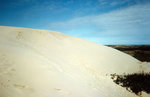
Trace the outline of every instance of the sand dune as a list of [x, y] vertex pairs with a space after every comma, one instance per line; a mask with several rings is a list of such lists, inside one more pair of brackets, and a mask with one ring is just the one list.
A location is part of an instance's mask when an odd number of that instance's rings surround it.
[[[133, 73], [143, 71], [146, 65], [143, 66], [141, 62], [134, 58], [126, 54], [112, 48], [95, 43], [89, 41], [74, 37], [65, 35], [64, 34], [52, 31], [40, 30], [24, 28], [10, 27], [1, 26], [0, 29], [0, 97], [138, 97], [133, 93], [128, 91], [124, 88], [118, 85], [116, 85], [110, 77], [110, 75], [115, 73], [119, 74], [128, 73]], [[144, 92], [142, 93], [144, 97], [149, 97], [150, 95]], [[147, 68], [147, 73], [149, 70]]]

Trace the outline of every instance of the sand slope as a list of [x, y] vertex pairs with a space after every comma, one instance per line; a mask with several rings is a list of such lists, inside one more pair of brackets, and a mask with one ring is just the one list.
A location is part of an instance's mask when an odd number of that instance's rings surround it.
[[[139, 72], [139, 71], [143, 70], [141, 62], [130, 56], [126, 54], [111, 48], [74, 37], [65, 35], [57, 32], [31, 29], [23, 28], [9, 27], [1, 26], [0, 29], [0, 97], [138, 97], [133, 93], [129, 93], [126, 89], [119, 86], [114, 83], [108, 74], [116, 73], [118, 74]], [[150, 95], [143, 93], [144, 95], [148, 97]]]

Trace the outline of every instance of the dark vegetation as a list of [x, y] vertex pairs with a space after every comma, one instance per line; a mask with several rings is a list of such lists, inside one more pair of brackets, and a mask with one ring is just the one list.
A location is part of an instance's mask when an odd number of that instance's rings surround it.
[[111, 78], [114, 80], [112, 81], [119, 85], [126, 88], [129, 92], [132, 92], [136, 94], [137, 95], [141, 95], [142, 91], [143, 91], [149, 94], [150, 92], [150, 73], [146, 73], [142, 72], [142, 73], [126, 74], [128, 75], [125, 74], [121, 75], [113, 74], [111, 74]]
[[110, 47], [117, 49], [130, 55], [136, 58], [141, 61], [145, 61], [150, 62], [150, 45], [107, 45]]

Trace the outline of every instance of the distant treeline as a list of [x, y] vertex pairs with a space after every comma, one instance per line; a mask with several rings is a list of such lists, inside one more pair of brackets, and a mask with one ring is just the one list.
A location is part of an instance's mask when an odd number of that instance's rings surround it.
[[126, 50], [124, 51], [131, 50], [146, 50], [150, 51], [150, 45], [108, 45], [106, 46], [112, 47], [119, 50], [123, 51]]
[[136, 58], [141, 61], [145, 61], [150, 62], [150, 45], [107, 45], [107, 46], [117, 49], [126, 53]]

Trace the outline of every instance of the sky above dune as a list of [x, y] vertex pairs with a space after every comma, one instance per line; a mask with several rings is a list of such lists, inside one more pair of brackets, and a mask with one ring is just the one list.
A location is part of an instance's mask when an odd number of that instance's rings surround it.
[[25, 27], [38, 29], [51, 30], [78, 37], [95, 42], [102, 44], [140, 44], [138, 45], [145, 44], [150, 44], [150, 0], [0, 0], [0, 26], [6, 26]]

